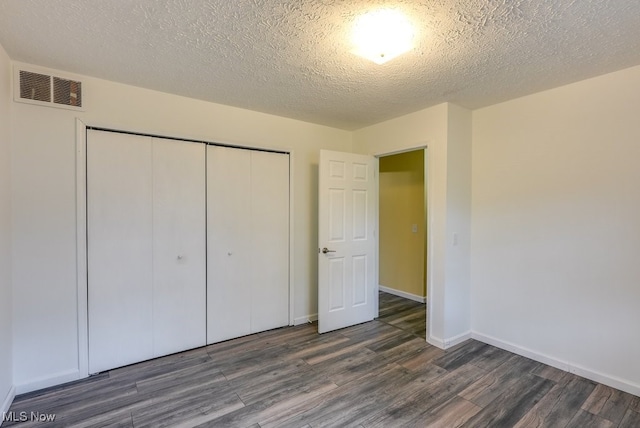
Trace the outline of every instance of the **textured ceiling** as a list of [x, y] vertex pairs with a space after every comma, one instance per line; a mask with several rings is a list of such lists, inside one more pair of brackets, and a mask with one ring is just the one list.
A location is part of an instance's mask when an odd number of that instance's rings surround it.
[[[15, 60], [205, 100], [352, 130], [447, 101], [472, 109], [601, 74], [640, 64], [640, 0], [445, 0], [415, 1], [307, 0], [0, 0], [0, 43]], [[417, 28], [416, 49], [380, 66], [351, 54], [349, 32], [358, 14], [383, 6], [404, 11]]]

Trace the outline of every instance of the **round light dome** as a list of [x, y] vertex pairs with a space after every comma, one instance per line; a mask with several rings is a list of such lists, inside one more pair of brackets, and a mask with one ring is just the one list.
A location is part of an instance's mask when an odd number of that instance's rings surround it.
[[357, 19], [354, 28], [352, 40], [355, 47], [353, 53], [380, 64], [384, 63], [413, 48], [414, 31], [410, 22], [401, 12], [391, 9], [379, 9], [366, 14]]

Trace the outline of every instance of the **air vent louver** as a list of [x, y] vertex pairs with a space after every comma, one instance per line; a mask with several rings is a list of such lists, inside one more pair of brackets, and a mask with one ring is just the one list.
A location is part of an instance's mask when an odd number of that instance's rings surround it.
[[65, 108], [69, 109], [82, 110], [82, 82], [77, 80], [50, 75], [26, 70], [16, 70], [19, 84], [14, 93], [14, 99], [18, 101], [33, 104]]
[[21, 70], [20, 73], [20, 98], [37, 101], [50, 102], [51, 100], [51, 80], [50, 76]]
[[81, 87], [81, 82], [54, 77], [53, 76], [54, 98], [54, 103], [70, 106], [80, 107], [82, 106]]

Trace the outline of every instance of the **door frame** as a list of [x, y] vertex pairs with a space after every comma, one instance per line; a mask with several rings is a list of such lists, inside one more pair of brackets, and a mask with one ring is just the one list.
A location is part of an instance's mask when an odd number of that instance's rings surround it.
[[[377, 153], [373, 155], [377, 159], [376, 172], [376, 192], [378, 195], [378, 205], [376, 208], [376, 240], [375, 244], [376, 260], [376, 287], [379, 291], [379, 269], [380, 265], [379, 254], [379, 237], [380, 233], [379, 216], [379, 182], [380, 178], [379, 165], [379, 159], [383, 157], [422, 150], [424, 158], [424, 191], [426, 195], [424, 199], [425, 207], [425, 222], [424, 226], [427, 232], [426, 237], [426, 256], [424, 262], [426, 266], [426, 295], [427, 327], [426, 342], [432, 336], [431, 331], [433, 311], [432, 309], [433, 299], [429, 297], [432, 289], [433, 291], [433, 258], [432, 227], [430, 211], [431, 205], [431, 198], [433, 194], [432, 187], [433, 180], [430, 177], [432, 168], [430, 168], [429, 143], [426, 142], [412, 147], [402, 149], [389, 152]], [[376, 294], [376, 319], [379, 315], [379, 310], [378, 291]]]
[[[76, 260], [76, 281], [77, 311], [78, 371], [76, 376], [67, 380], [81, 379], [89, 376], [88, 298], [87, 233], [87, 163], [86, 155], [87, 129], [92, 127], [76, 117]], [[217, 145], [242, 149], [278, 152], [289, 155], [289, 314], [288, 318], [290, 326], [294, 325], [294, 255], [293, 246], [295, 241], [294, 232], [294, 160], [295, 156], [294, 150], [289, 148], [261, 147], [256, 145], [248, 146], [230, 143], [207, 141], [181, 137], [175, 137], [130, 131], [98, 127], [94, 129], [132, 134], [144, 135], [181, 141], [201, 143], [207, 145]]]

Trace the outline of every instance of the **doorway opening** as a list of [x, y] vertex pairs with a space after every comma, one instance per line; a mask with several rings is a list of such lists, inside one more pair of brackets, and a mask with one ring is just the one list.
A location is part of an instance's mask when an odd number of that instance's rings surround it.
[[426, 340], [428, 290], [427, 289], [427, 214], [427, 176], [426, 147], [415, 150], [381, 156], [379, 158], [378, 222], [379, 226], [378, 251], [378, 275], [379, 281], [378, 320], [407, 331]]

